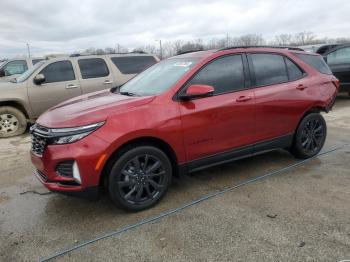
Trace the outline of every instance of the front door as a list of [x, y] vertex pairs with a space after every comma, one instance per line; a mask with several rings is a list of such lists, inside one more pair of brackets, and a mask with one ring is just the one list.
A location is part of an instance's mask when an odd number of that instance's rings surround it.
[[67, 60], [62, 60], [64, 61], [59, 61], [48, 64], [39, 73], [45, 75], [45, 82], [40, 85], [36, 85], [33, 81], [28, 81], [28, 94], [30, 103], [35, 117], [38, 117], [44, 112], [50, 108], [64, 101], [82, 94], [79, 82], [76, 77], [76, 75], [71, 61]]
[[184, 135], [184, 143], [188, 162], [201, 159], [205, 157], [216, 155], [222, 156], [236, 148], [242, 147], [249, 144], [254, 138], [254, 95], [252, 91], [245, 88], [245, 76], [243, 62], [244, 55], [232, 55], [218, 58], [208, 64], [197, 73], [181, 92], [185, 92], [186, 88], [193, 84], [201, 84], [214, 86], [214, 96], [179, 102]]

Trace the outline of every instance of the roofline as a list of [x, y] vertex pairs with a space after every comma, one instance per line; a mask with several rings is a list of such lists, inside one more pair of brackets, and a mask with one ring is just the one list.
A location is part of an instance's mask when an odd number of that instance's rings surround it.
[[251, 45], [253, 46], [233, 46], [224, 48], [217, 50], [217, 52], [220, 51], [235, 49], [239, 49], [254, 48], [270, 48], [281, 49], [285, 49], [297, 51], [304, 51], [304, 50], [298, 47], [290, 46], [275, 46], [263, 45], [255, 46]]

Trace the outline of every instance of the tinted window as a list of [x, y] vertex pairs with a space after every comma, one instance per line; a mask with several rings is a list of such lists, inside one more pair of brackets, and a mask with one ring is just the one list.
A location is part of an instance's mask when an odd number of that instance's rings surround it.
[[350, 64], [350, 47], [345, 48], [339, 49], [331, 53], [327, 56], [327, 63], [331, 65], [334, 64]]
[[295, 55], [303, 61], [321, 73], [326, 74], [332, 74], [332, 73], [328, 66], [325, 62], [322, 57], [318, 55], [302, 54], [296, 53]]
[[33, 65], [37, 64], [39, 62], [45, 60], [43, 59], [33, 59], [32, 62]]
[[75, 79], [75, 76], [74, 71], [72, 65], [70, 61], [58, 61], [60, 62], [55, 62], [50, 64], [43, 69], [40, 73], [40, 74], [44, 74], [45, 78], [46, 78], [45, 83], [59, 82], [66, 81], [70, 81]]
[[109, 75], [109, 71], [107, 66], [104, 60], [100, 58], [95, 58], [97, 59], [80, 59], [78, 62], [80, 68], [81, 74], [83, 79], [93, 78], [104, 77]]
[[15, 61], [11, 61], [6, 64], [3, 68], [5, 72], [6, 75], [8, 76], [16, 74], [21, 74], [25, 72], [28, 69], [27, 64], [25, 60], [17, 60]]
[[282, 56], [274, 54], [251, 54], [252, 61], [254, 69], [256, 81], [256, 85], [258, 86], [271, 85], [286, 82], [288, 81], [288, 77], [284, 60]]
[[293, 62], [287, 58], [285, 58], [285, 60], [288, 72], [289, 80], [291, 81], [299, 79], [303, 76], [303, 71]]
[[202, 69], [198, 72], [188, 85], [195, 84], [211, 85], [215, 88], [214, 94], [217, 94], [229, 92], [236, 90], [240, 90], [244, 88], [244, 71], [243, 66], [242, 59], [240, 55], [236, 55], [232, 56], [228, 56], [217, 59], [207, 65]]
[[123, 56], [125, 57], [112, 57], [111, 60], [120, 71], [121, 73], [126, 74], [138, 74], [157, 62], [154, 57], [150, 56], [131, 56], [127, 57]]

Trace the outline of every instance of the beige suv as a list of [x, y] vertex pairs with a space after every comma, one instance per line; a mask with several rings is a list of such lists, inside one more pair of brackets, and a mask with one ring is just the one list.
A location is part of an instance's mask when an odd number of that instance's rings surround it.
[[81, 56], [52, 59], [39, 62], [16, 79], [5, 83], [0, 83], [0, 137], [8, 137], [18, 135], [24, 133], [28, 122], [33, 122], [38, 116], [51, 107], [57, 104], [73, 97], [92, 92], [119, 86], [123, 84], [134, 76], [150, 66], [158, 62], [158, 58], [154, 56], [146, 54], [133, 54], [119, 54], [87, 56]]
[[17, 77], [29, 69], [30, 69], [37, 63], [45, 59], [43, 58], [29, 58], [25, 59], [16, 59], [5, 61], [0, 65], [0, 82], [4, 82], [9, 81]]

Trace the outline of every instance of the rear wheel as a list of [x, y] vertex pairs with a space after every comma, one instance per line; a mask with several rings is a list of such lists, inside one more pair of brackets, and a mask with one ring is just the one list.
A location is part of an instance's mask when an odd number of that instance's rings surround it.
[[166, 154], [158, 148], [151, 146], [140, 146], [129, 150], [122, 155], [114, 164], [109, 175], [109, 182], [108, 187], [110, 196], [113, 202], [124, 209], [131, 211], [140, 211], [151, 207], [157, 203], [165, 194], [171, 181], [172, 173], [172, 166], [170, 161]]
[[318, 154], [324, 145], [327, 133], [327, 128], [326, 123], [322, 115], [318, 113], [311, 113], [304, 117], [304, 118], [299, 125], [295, 135], [294, 140], [292, 147], [292, 152], [296, 157], [304, 159], [312, 157]]
[[26, 118], [24, 114], [19, 110], [13, 107], [3, 106], [5, 107], [0, 107], [0, 138], [10, 137], [22, 134], [25, 132], [27, 125]]

